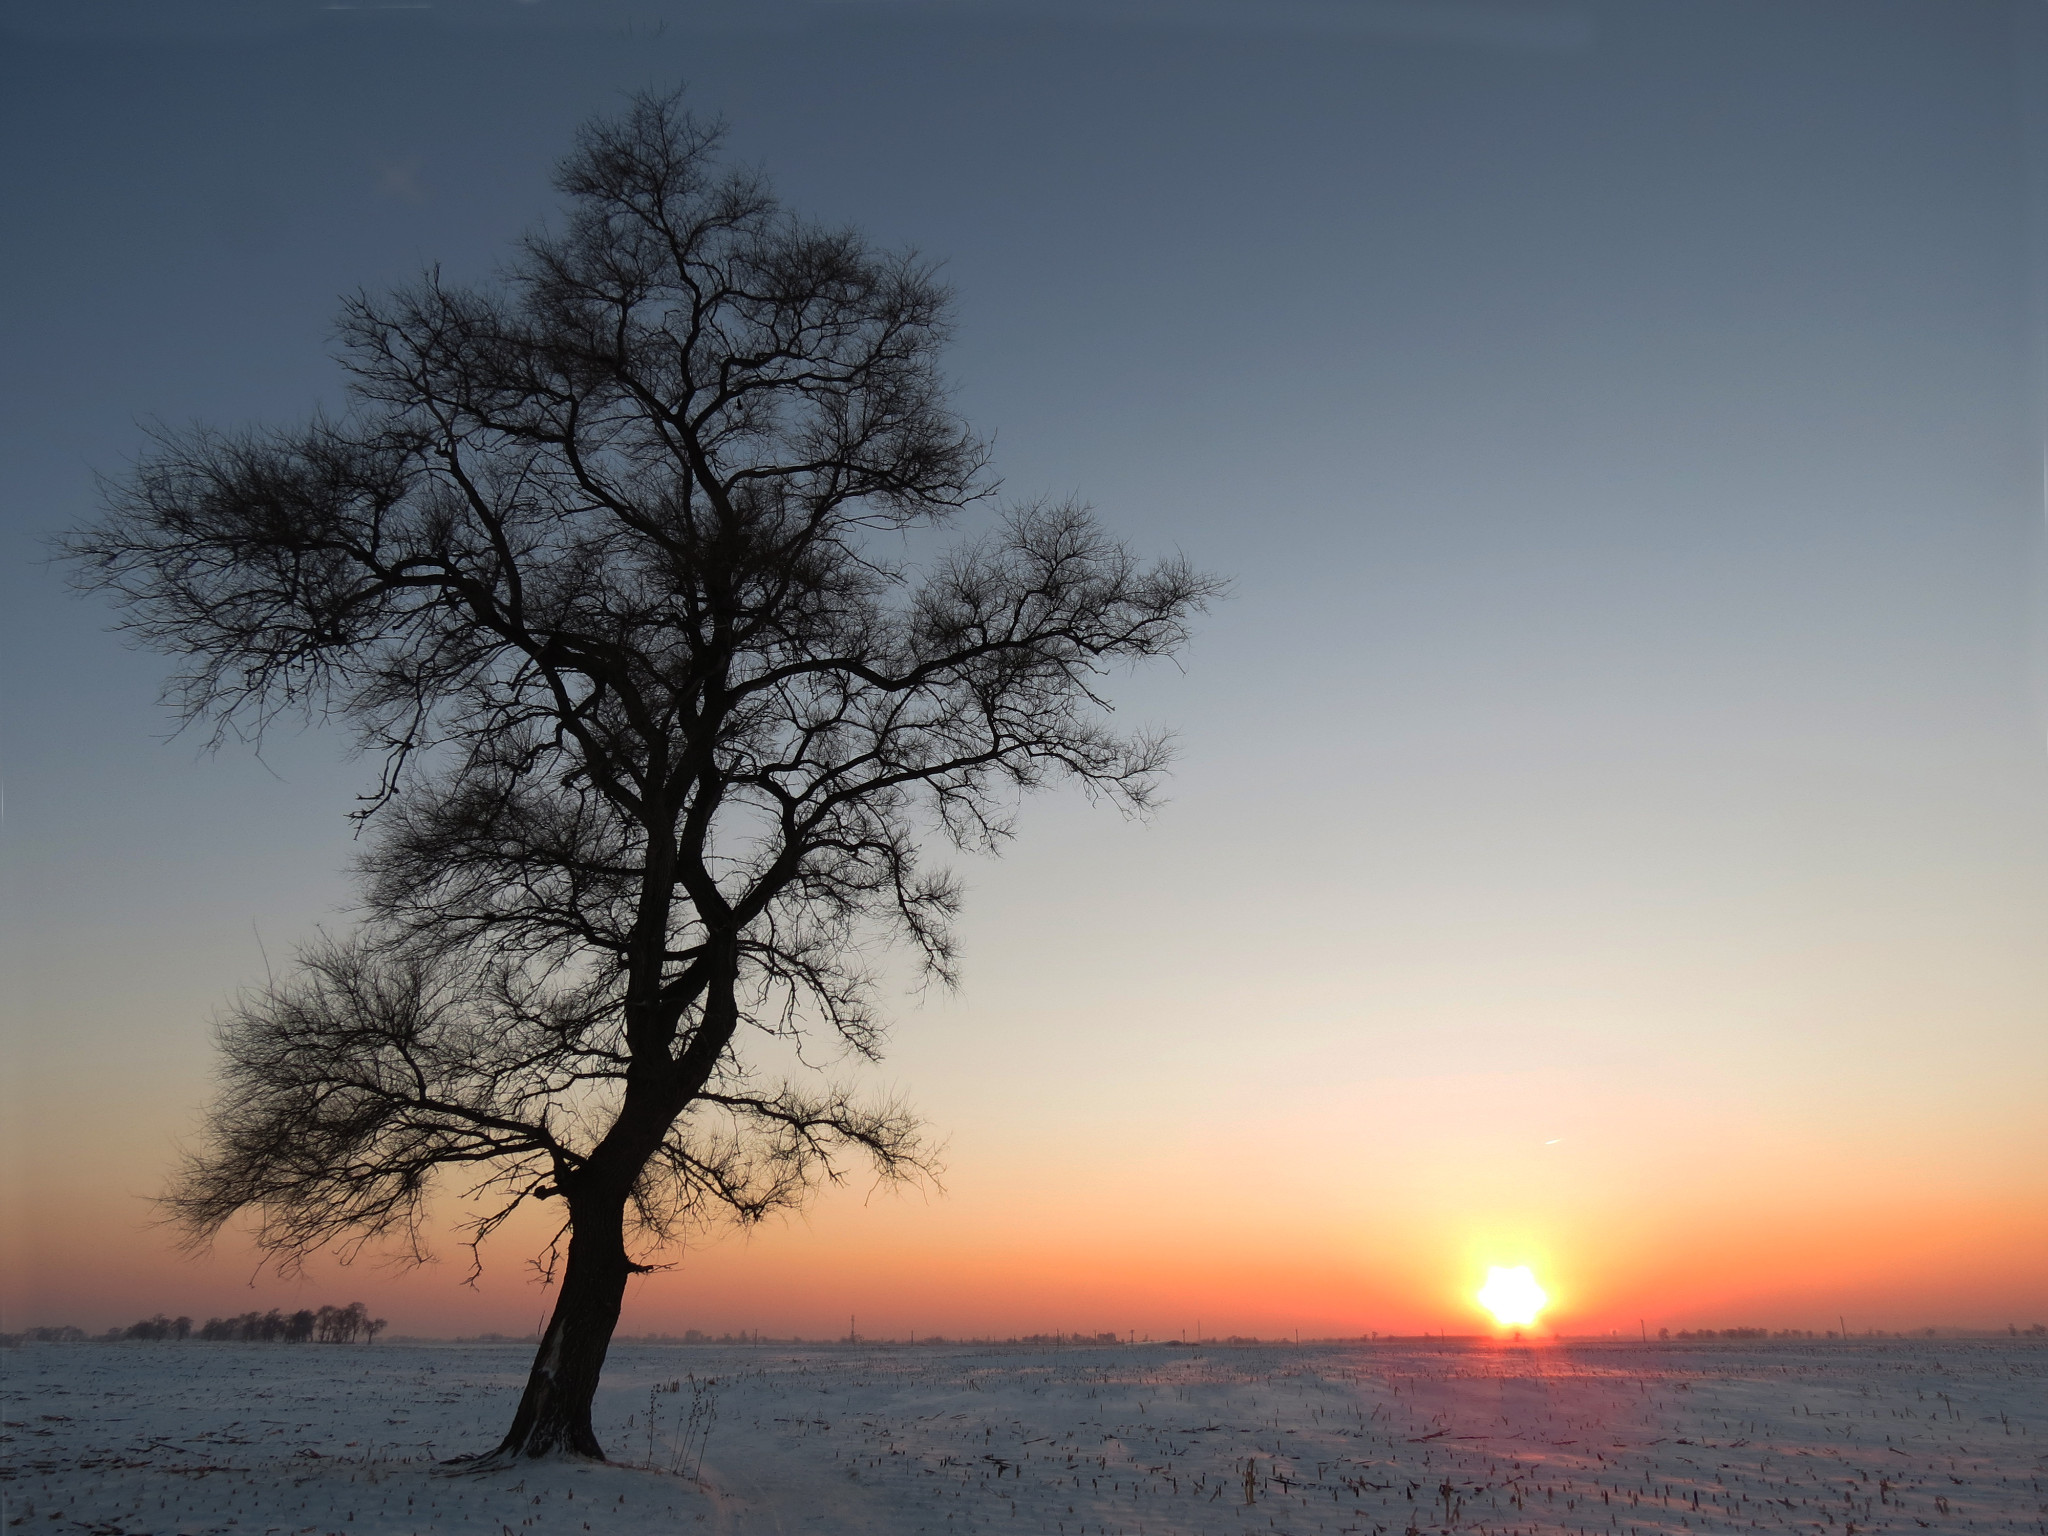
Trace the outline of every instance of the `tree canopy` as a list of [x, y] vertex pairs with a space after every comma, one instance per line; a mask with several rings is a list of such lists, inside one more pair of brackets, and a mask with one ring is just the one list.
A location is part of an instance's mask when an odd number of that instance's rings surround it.
[[[502, 282], [462, 288], [431, 272], [409, 289], [347, 301], [340, 336], [349, 407], [294, 428], [165, 433], [69, 550], [82, 584], [113, 595], [134, 635], [181, 662], [168, 691], [183, 716], [222, 735], [255, 735], [291, 714], [345, 724], [382, 769], [364, 803], [360, 926], [233, 1007], [222, 1028], [223, 1085], [208, 1131], [168, 1199], [200, 1241], [243, 1211], [286, 1265], [322, 1245], [395, 1237], [416, 1249], [439, 1171], [469, 1169], [481, 1238], [527, 1199], [563, 1199], [571, 1242], [561, 1304], [608, 1338], [625, 1276], [680, 1223], [717, 1211], [752, 1220], [797, 1200], [845, 1145], [897, 1175], [927, 1160], [914, 1116], [816, 1077], [759, 1075], [747, 1038], [828, 1039], [861, 1058], [880, 1049], [876, 946], [902, 940], [940, 980], [953, 978], [957, 877], [925, 856], [934, 839], [986, 850], [1006, 839], [1020, 794], [1064, 778], [1132, 810], [1151, 805], [1170, 754], [1163, 734], [1116, 730], [1103, 688], [1117, 667], [1175, 653], [1218, 584], [1176, 558], [1143, 562], [1074, 503], [995, 506], [984, 444], [953, 411], [940, 367], [951, 297], [927, 261], [791, 215], [757, 175], [719, 165], [720, 130], [662, 95], [586, 127], [557, 176], [567, 216], [524, 240]], [[507, 1437], [511, 1449], [597, 1449], [582, 1423]], [[946, 546], [928, 535], [971, 508], [982, 526]]]

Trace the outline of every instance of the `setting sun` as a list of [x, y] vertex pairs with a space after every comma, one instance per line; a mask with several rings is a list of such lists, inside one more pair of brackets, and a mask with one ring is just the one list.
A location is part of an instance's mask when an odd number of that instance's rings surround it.
[[1509, 1268], [1489, 1267], [1487, 1282], [1477, 1294], [1477, 1299], [1504, 1326], [1524, 1326], [1533, 1324], [1538, 1313], [1547, 1303], [1549, 1295], [1538, 1285], [1528, 1265]]

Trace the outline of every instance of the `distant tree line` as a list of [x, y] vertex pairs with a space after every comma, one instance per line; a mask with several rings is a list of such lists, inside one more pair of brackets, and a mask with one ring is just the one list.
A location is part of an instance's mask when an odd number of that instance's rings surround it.
[[344, 1308], [330, 1306], [284, 1314], [276, 1308], [264, 1313], [250, 1312], [235, 1317], [209, 1319], [199, 1330], [200, 1338], [213, 1341], [261, 1342], [307, 1342], [338, 1343], [371, 1342], [387, 1325], [385, 1318], [372, 1319], [363, 1303], [355, 1302]]
[[[1659, 1340], [1697, 1341], [1704, 1340], [1814, 1339], [1836, 1339], [1843, 1336], [1833, 1330], [1823, 1331], [1791, 1329], [1773, 1331], [1761, 1328], [1745, 1328], [1680, 1330], [1675, 1333], [1666, 1328], [1659, 1328]], [[1911, 1333], [1873, 1329], [1848, 1337], [1881, 1338], [1936, 1337], [1939, 1331], [1931, 1326]], [[2025, 1329], [2010, 1324], [2007, 1332], [2014, 1336], [2048, 1336], [2048, 1325], [2037, 1324]], [[1967, 1336], [1976, 1330], [1960, 1330]]]
[[116, 1327], [103, 1336], [106, 1340], [135, 1339], [154, 1341], [185, 1340], [193, 1330], [193, 1320], [185, 1315], [172, 1319], [160, 1313], [151, 1318], [140, 1320], [124, 1329]]
[[194, 1335], [205, 1341], [272, 1343], [276, 1342], [369, 1343], [388, 1325], [385, 1319], [371, 1317], [364, 1303], [354, 1302], [345, 1307], [326, 1306], [286, 1313], [274, 1308], [266, 1312], [253, 1311], [228, 1318], [211, 1318], [195, 1329], [194, 1320], [186, 1316], [171, 1318], [160, 1313], [124, 1327], [116, 1326], [97, 1336], [73, 1326], [31, 1328], [21, 1333], [0, 1335], [0, 1344], [54, 1342], [182, 1341]]
[[[1661, 1341], [1674, 1339], [1682, 1341], [1716, 1340], [1811, 1339], [1824, 1336], [1812, 1330], [1788, 1329], [1775, 1331], [1763, 1328], [1744, 1328], [1679, 1330], [1674, 1334], [1669, 1328], [1660, 1328], [1658, 1336]], [[1824, 1337], [1835, 1338], [1835, 1334], [1830, 1331]]]

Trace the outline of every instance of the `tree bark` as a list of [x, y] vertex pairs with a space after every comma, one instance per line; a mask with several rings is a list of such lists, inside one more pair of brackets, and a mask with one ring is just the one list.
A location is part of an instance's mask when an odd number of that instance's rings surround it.
[[511, 1428], [490, 1459], [533, 1458], [558, 1455], [606, 1460], [591, 1423], [592, 1405], [613, 1331], [619, 1318], [625, 1287], [633, 1269], [623, 1245], [623, 1199], [587, 1199], [571, 1204], [572, 1232], [559, 1297], [541, 1342]]
[[[626, 1195], [680, 1112], [702, 1087], [737, 1027], [734, 965], [706, 985], [705, 1016], [682, 1063], [671, 1069], [667, 1055], [670, 1030], [636, 1040], [625, 1100], [609, 1132], [574, 1179], [556, 1178], [569, 1209], [571, 1237], [558, 1300], [538, 1350], [511, 1428], [487, 1460], [494, 1462], [554, 1455], [606, 1460], [591, 1423], [591, 1407], [630, 1276], [639, 1270], [625, 1252], [624, 1231]], [[650, 1056], [668, 1070], [650, 1073], [638, 1064]], [[666, 911], [659, 911], [649, 921], [666, 922]], [[658, 976], [659, 950], [651, 967]]]

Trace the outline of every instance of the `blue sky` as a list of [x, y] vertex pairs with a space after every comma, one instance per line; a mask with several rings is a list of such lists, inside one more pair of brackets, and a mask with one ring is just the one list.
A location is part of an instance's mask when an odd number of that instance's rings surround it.
[[[319, 734], [203, 757], [151, 704], [159, 665], [125, 649], [39, 558], [140, 444], [142, 422], [289, 420], [340, 397], [326, 342], [338, 294], [442, 267], [478, 279], [552, 202], [546, 174], [576, 123], [637, 87], [685, 82], [796, 207], [943, 258], [959, 293], [959, 396], [1015, 496], [1081, 494], [1141, 547], [1176, 546], [1236, 581], [1180, 671], [1133, 679], [1127, 709], [1180, 726], [1185, 754], [1171, 806], [1148, 827], [1057, 799], [1030, 809], [1012, 856], [971, 870], [966, 987], [958, 999], [908, 1003], [889, 1074], [956, 1137], [950, 1196], [885, 1221], [908, 1244], [984, 1256], [1016, 1192], [1063, 1179], [1106, 1231], [1118, 1188], [1089, 1170], [1203, 1165], [1224, 1190], [1287, 1188], [1375, 1241], [1311, 1243], [1261, 1282], [1214, 1279], [1211, 1304], [1329, 1319], [1431, 1318], [1428, 1282], [1372, 1257], [1394, 1245], [1465, 1264], [1478, 1230], [1606, 1257], [1577, 1286], [1626, 1310], [1673, 1240], [1659, 1229], [1603, 1247], [1643, 1168], [1709, 1206], [1777, 1176], [1784, 1224], [1831, 1189], [1973, 1192], [2011, 1212], [1968, 1229], [2011, 1263], [2047, 1208], [2038, 1113], [2048, 972], [2048, 684], [2042, 524], [2048, 6], [1993, 1], [1525, 4], [1352, 0], [940, 3], [9, 4], [0, 4], [0, 258], [7, 357], [0, 425], [9, 1094], [24, 1180], [8, 1220], [54, 1244], [6, 1277], [8, 1313], [122, 1308], [173, 1283], [142, 1203], [205, 1094], [210, 1009], [321, 924], [346, 924], [349, 801], [364, 775]], [[2013, 1287], [1902, 1236], [1865, 1286], [1872, 1309], [1991, 1317]], [[732, 1298], [849, 1240], [831, 1213], [722, 1265]], [[1417, 1082], [1471, 1119], [1472, 1166], [1405, 1116]], [[1813, 1288], [1750, 1276], [1699, 1301], [1777, 1307], [1789, 1327]], [[120, 1233], [99, 1281], [60, 1234], [89, 1208]], [[1599, 1149], [1555, 1174], [1519, 1164], [1555, 1123]], [[902, 1280], [878, 1256], [832, 1282], [870, 1303]], [[1598, 1104], [1660, 1105], [1685, 1100], [1595, 1137]], [[198, 1297], [243, 1275], [227, 1262], [174, 1273]], [[1171, 1308], [1150, 1279], [1113, 1303]]]

